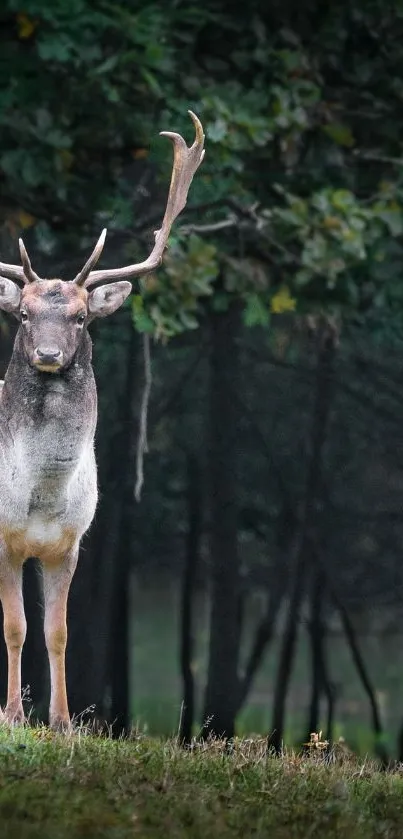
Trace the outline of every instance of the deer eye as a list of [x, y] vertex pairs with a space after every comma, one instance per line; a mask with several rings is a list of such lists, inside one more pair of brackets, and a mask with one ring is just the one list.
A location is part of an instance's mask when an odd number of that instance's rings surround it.
[[84, 324], [85, 320], [85, 314], [83, 313], [81, 313], [77, 315], [76, 322], [78, 326], [82, 326]]
[[21, 310], [20, 313], [21, 322], [25, 324], [28, 320], [28, 314], [26, 310]]

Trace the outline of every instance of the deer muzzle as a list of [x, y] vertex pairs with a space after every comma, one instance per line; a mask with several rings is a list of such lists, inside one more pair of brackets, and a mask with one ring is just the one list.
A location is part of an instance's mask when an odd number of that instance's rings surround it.
[[33, 359], [33, 363], [36, 368], [43, 372], [57, 372], [62, 367], [63, 361], [63, 353], [57, 346], [39, 346], [34, 350]]

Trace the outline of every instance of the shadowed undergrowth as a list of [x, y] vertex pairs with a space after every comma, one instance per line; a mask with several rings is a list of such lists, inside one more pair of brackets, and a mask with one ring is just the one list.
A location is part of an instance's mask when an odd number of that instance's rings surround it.
[[285, 753], [282, 758], [267, 757], [263, 740], [238, 740], [229, 754], [219, 742], [197, 745], [190, 751], [182, 751], [174, 741], [157, 741], [142, 736], [121, 742], [89, 735], [82, 731], [67, 737], [54, 735], [45, 729], [2, 729], [0, 733], [0, 835], [12, 839], [59, 837], [107, 837], [113, 839], [129, 836], [154, 837], [184, 837], [276, 837], [283, 839], [347, 836], [351, 839], [378, 837], [397, 838], [403, 836], [403, 771], [381, 772], [369, 761], [358, 761], [342, 750], [333, 754], [330, 764], [319, 751], [305, 756]]

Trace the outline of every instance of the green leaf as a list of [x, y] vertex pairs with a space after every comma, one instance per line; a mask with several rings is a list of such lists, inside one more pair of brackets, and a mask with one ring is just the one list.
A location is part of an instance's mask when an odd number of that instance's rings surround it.
[[140, 74], [147, 84], [150, 90], [158, 97], [162, 97], [163, 91], [161, 86], [157, 79], [156, 74], [152, 73], [145, 67], [140, 67]]
[[227, 122], [221, 118], [217, 118], [214, 123], [209, 123], [207, 126], [206, 132], [208, 139], [214, 143], [220, 142], [225, 138], [227, 134], [228, 128]]
[[21, 170], [22, 177], [26, 184], [32, 187], [36, 187], [43, 182], [43, 175], [36, 162], [34, 158], [33, 158], [27, 154], [24, 158], [22, 165], [22, 172]]
[[140, 332], [151, 333], [155, 332], [155, 324], [153, 320], [144, 312], [133, 312], [133, 320], [135, 328]]
[[246, 326], [251, 327], [259, 325], [262, 326], [267, 326], [270, 320], [270, 314], [268, 308], [257, 294], [249, 294], [247, 300], [243, 316], [244, 322]]
[[400, 208], [395, 210], [384, 210], [378, 213], [379, 216], [388, 228], [391, 235], [397, 237], [403, 234], [403, 214]]
[[194, 330], [198, 328], [199, 324], [195, 316], [190, 313], [185, 311], [180, 311], [179, 316], [180, 320], [185, 328], [186, 329]]
[[348, 148], [352, 147], [355, 143], [354, 137], [349, 126], [341, 123], [331, 123], [322, 127], [322, 131], [340, 146]]
[[64, 38], [56, 37], [39, 38], [37, 45], [38, 54], [43, 61], [54, 61], [60, 63], [66, 63], [71, 59], [73, 44]]
[[103, 61], [97, 66], [93, 69], [91, 75], [96, 76], [105, 75], [113, 70], [117, 66], [119, 59], [119, 55], [113, 54]]

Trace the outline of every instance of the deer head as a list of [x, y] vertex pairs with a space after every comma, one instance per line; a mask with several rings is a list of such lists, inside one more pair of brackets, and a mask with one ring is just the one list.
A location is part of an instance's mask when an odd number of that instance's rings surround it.
[[93, 270], [102, 252], [107, 230], [103, 231], [91, 255], [78, 275], [71, 282], [58, 279], [44, 280], [35, 273], [22, 240], [19, 241], [22, 266], [0, 263], [0, 309], [10, 312], [19, 320], [23, 349], [29, 363], [40, 371], [53, 373], [69, 366], [72, 362], [88, 325], [96, 317], [105, 317], [118, 309], [129, 295], [132, 287], [130, 279], [153, 271], [161, 262], [172, 224], [185, 205], [189, 188], [194, 175], [204, 156], [204, 135], [200, 120], [190, 111], [197, 137], [189, 149], [180, 134], [169, 132], [160, 132], [172, 140], [174, 148], [174, 164], [166, 209], [161, 228], [155, 232], [155, 245], [149, 257], [143, 262], [120, 268], [101, 270]]

